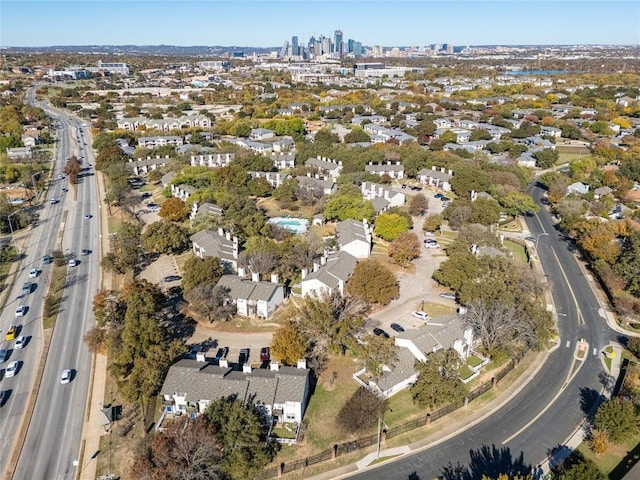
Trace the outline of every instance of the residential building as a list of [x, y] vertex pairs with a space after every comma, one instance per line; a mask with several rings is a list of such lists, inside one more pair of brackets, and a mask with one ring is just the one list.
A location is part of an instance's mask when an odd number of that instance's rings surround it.
[[397, 363], [391, 368], [383, 365], [383, 373], [376, 382], [366, 377], [366, 368], [354, 373], [353, 377], [356, 382], [381, 394], [384, 398], [388, 398], [414, 383], [418, 377], [418, 372], [414, 367], [416, 360], [422, 362], [428, 361], [427, 355], [441, 349], [453, 349], [465, 360], [472, 352], [475, 345], [475, 341], [472, 328], [467, 326], [462, 315], [458, 314], [437, 316], [423, 327], [416, 329], [409, 329], [394, 338], [395, 344], [399, 347]]
[[316, 191], [318, 194], [327, 195], [332, 195], [337, 189], [337, 185], [335, 181], [326, 179], [321, 179], [319, 175], [312, 177], [311, 173], [307, 173], [307, 176], [297, 176], [296, 179], [300, 188], [304, 188]]
[[207, 216], [215, 216], [220, 217], [224, 215], [224, 211], [223, 208], [215, 204], [208, 202], [199, 203], [194, 201], [192, 205], [192, 210], [190, 214], [190, 219], [196, 219], [196, 217]]
[[361, 185], [361, 192], [364, 198], [371, 201], [376, 212], [379, 213], [391, 207], [400, 206], [404, 206], [406, 199], [406, 195], [399, 190], [385, 185], [369, 182], [363, 182]]
[[212, 168], [227, 166], [235, 157], [235, 153], [231, 152], [225, 153], [217, 153], [205, 155], [191, 155], [191, 166], [206, 166]]
[[259, 154], [266, 155], [272, 152], [273, 148], [272, 144], [268, 143], [259, 142], [245, 139], [237, 139], [233, 142], [242, 148], [252, 151]]
[[172, 146], [182, 146], [184, 142], [183, 141], [182, 137], [176, 136], [153, 136], [151, 137], [140, 137], [138, 140], [138, 146], [144, 148], [153, 148], [171, 145]]
[[356, 265], [357, 259], [352, 255], [345, 251], [340, 251], [329, 255], [321, 257], [320, 264], [314, 263], [312, 272], [309, 274], [305, 268], [302, 272], [302, 280], [301, 284], [303, 296], [330, 294], [336, 291], [344, 294], [344, 288]]
[[332, 160], [324, 157], [319, 156], [315, 158], [310, 158], [305, 162], [304, 166], [310, 166], [316, 168], [321, 175], [326, 176], [330, 176], [335, 179], [339, 176], [342, 170], [343, 166], [341, 161]]
[[192, 251], [197, 257], [202, 258], [209, 256], [213, 256], [219, 258], [228, 271], [236, 271], [237, 267], [238, 251], [238, 241], [237, 237], [231, 236], [230, 232], [226, 232], [220, 227], [216, 233], [207, 229], [202, 230], [190, 236], [190, 240], [192, 243]]
[[353, 219], [348, 219], [338, 223], [336, 227], [336, 242], [340, 250], [346, 252], [359, 259], [364, 258], [369, 258], [372, 245], [372, 230], [365, 218], [360, 222]]
[[562, 133], [561, 129], [549, 126], [541, 126], [540, 131], [540, 135], [545, 136], [550, 136], [556, 138], [560, 138]]
[[246, 317], [252, 317], [269, 318], [276, 308], [283, 303], [286, 297], [285, 285], [278, 283], [278, 274], [272, 274], [270, 282], [260, 281], [260, 275], [257, 273], [252, 273], [250, 278], [245, 277], [245, 269], [238, 266], [238, 275], [223, 275], [216, 285], [227, 288], [229, 292], [229, 296], [237, 308], [237, 314]]
[[445, 171], [444, 167], [439, 170], [433, 165], [431, 170], [427, 169], [423, 169], [418, 172], [417, 178], [420, 183], [438, 188], [444, 191], [451, 191], [451, 186], [450, 181], [453, 176], [452, 170]]
[[262, 178], [266, 180], [274, 189], [279, 187], [283, 182], [291, 177], [288, 173], [272, 172], [267, 172], [249, 171], [248, 175], [251, 179], [258, 178]]
[[576, 194], [577, 195], [583, 195], [589, 192], [589, 185], [587, 185], [581, 182], [576, 182], [566, 187], [567, 191], [566, 195]]
[[295, 164], [296, 157], [295, 153], [272, 153], [268, 156], [273, 162], [275, 168], [279, 170], [294, 168]]
[[176, 185], [171, 183], [171, 190], [172, 196], [180, 199], [184, 202], [196, 191], [195, 187], [185, 184]]
[[140, 175], [147, 174], [151, 171], [163, 167], [171, 162], [171, 158], [168, 156], [163, 157], [157, 156], [154, 158], [148, 157], [145, 159], [139, 158], [135, 160], [131, 158], [128, 161], [124, 166], [129, 170], [135, 175]]
[[32, 150], [30, 146], [21, 147], [7, 148], [6, 149], [7, 154], [10, 160], [14, 160], [24, 158], [32, 158]]
[[259, 408], [265, 415], [266, 420], [271, 423], [301, 423], [306, 409], [309, 392], [309, 384], [310, 370], [306, 368], [306, 360], [299, 361], [297, 367], [280, 366], [273, 361], [268, 369], [254, 369], [249, 365], [244, 365], [241, 371], [230, 367], [228, 361], [222, 358], [217, 366], [200, 354], [199, 359], [182, 359], [170, 367], [160, 392], [165, 402], [169, 402], [177, 413], [203, 413], [212, 401], [232, 397], [243, 403], [251, 403]]
[[187, 115], [179, 117], [171, 117], [160, 119], [150, 119], [143, 117], [139, 117], [123, 118], [117, 121], [118, 128], [133, 131], [137, 130], [143, 127], [148, 130], [158, 130], [167, 132], [173, 130], [184, 128], [194, 127], [211, 128], [211, 122], [210, 118], [204, 115], [194, 114], [196, 115]]
[[260, 128], [251, 129], [249, 139], [257, 141], [270, 139], [275, 137], [274, 131], [268, 129]]
[[388, 160], [386, 163], [377, 164], [373, 164], [373, 162], [369, 162], [368, 165], [365, 165], [365, 171], [376, 174], [380, 176], [387, 175], [393, 179], [404, 179], [404, 166], [399, 162], [394, 163]]

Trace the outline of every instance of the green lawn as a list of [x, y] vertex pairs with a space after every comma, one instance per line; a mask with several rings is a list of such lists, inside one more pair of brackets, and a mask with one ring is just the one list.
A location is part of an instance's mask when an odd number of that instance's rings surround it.
[[384, 420], [388, 427], [392, 428], [407, 422], [419, 416], [424, 416], [425, 413], [423, 409], [414, 404], [410, 390], [407, 388], [394, 395], [387, 400], [387, 408], [384, 415]]
[[67, 271], [67, 265], [55, 266], [54, 263], [50, 286], [45, 299], [45, 305], [50, 305], [49, 309], [45, 306], [43, 320], [43, 328], [46, 329], [53, 328], [58, 314], [59, 305], [62, 299]]
[[525, 251], [525, 248], [521, 245], [515, 242], [509, 241], [508, 240], [504, 242], [504, 246], [513, 254], [514, 258], [526, 265], [528, 262], [528, 258]]
[[611, 358], [610, 358], [607, 356], [605, 356], [604, 359], [605, 364], [608, 371], [610, 372], [611, 370]]
[[296, 439], [296, 425], [289, 423], [285, 423], [285, 424], [274, 427], [271, 432], [271, 436], [279, 438], [292, 439]]
[[[439, 315], [443, 315], [452, 314], [457, 310], [453, 307], [442, 305], [437, 303], [425, 302], [422, 311], [426, 312], [427, 314], [433, 318]], [[422, 301], [415, 309], [420, 310], [422, 306]]]
[[466, 365], [461, 365], [458, 371], [459, 376], [464, 380], [470, 378], [476, 372], [474, 372]]
[[474, 355], [470, 355], [466, 360], [466, 362], [469, 366], [473, 367], [477, 367], [481, 364], [483, 360], [478, 357]]
[[630, 437], [623, 443], [618, 445], [611, 444], [609, 450], [604, 454], [600, 456], [596, 456], [590, 449], [588, 443], [584, 442], [579, 445], [578, 450], [586, 458], [590, 459], [595, 462], [601, 471], [611, 480], [621, 480], [628, 470], [640, 459], [640, 433]]

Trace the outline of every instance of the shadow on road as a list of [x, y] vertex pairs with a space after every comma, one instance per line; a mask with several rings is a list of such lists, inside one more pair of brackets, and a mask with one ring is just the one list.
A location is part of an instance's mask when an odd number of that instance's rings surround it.
[[580, 390], [580, 406], [582, 411], [585, 416], [591, 416], [594, 412], [594, 407], [598, 405], [604, 398], [599, 392], [595, 390], [590, 388], [582, 387]]
[[509, 447], [500, 447], [484, 445], [476, 450], [470, 450], [470, 461], [468, 466], [464, 466], [459, 463], [455, 465], [450, 464], [443, 468], [442, 473], [439, 477], [442, 480], [480, 480], [485, 476], [491, 478], [497, 478], [502, 474], [507, 474], [510, 478], [519, 474], [524, 477], [532, 472], [532, 466], [526, 463], [522, 452], [514, 459]]

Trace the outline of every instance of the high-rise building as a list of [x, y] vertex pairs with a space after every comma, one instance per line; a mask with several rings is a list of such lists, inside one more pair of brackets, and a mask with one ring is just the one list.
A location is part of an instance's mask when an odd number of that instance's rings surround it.
[[285, 41], [280, 51], [280, 53], [279, 57], [283, 58], [287, 56], [288, 56], [289, 52], [289, 40]]
[[364, 55], [364, 51], [361, 42], [354, 42], [353, 51], [354, 56], [362, 56]]
[[347, 53], [352, 54], [350, 53], [354, 53], [354, 47], [355, 41], [352, 39], [348, 39], [347, 44]]
[[334, 47], [333, 52], [339, 54], [341, 57], [343, 54], [343, 34], [342, 30], [335, 30], [334, 35]]
[[331, 47], [331, 38], [329, 37], [321, 37], [322, 50], [321, 54], [325, 55], [329, 55], [332, 52]]
[[383, 54], [383, 46], [381, 45], [374, 45], [373, 48], [373, 55], [376, 56], [382, 56]]
[[296, 56], [300, 55], [299, 49], [298, 38], [297, 36], [292, 36], [291, 43], [292, 56]]

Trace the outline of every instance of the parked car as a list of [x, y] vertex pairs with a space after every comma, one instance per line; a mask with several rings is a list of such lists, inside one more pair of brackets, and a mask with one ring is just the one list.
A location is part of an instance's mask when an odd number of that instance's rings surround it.
[[405, 331], [405, 329], [400, 325], [396, 323], [391, 323], [390, 328], [395, 331], [399, 333], [401, 333]]
[[15, 315], [17, 317], [23, 317], [26, 313], [28, 309], [29, 308], [25, 305], [20, 305], [16, 308]]
[[385, 338], [389, 338], [389, 334], [382, 329], [377, 327], [373, 329], [373, 333], [378, 336], [381, 336]]
[[229, 348], [227, 347], [223, 347], [219, 348], [216, 354], [215, 359], [218, 360], [226, 358], [227, 354], [228, 354]]
[[434, 195], [434, 198], [438, 199], [443, 197], [444, 195], [442, 193], [438, 193]]
[[437, 249], [439, 248], [439, 244], [437, 242], [433, 241], [429, 242], [425, 241], [425, 248], [433, 249]]
[[248, 362], [250, 354], [250, 349], [246, 348], [245, 349], [241, 349], [239, 355], [239, 359], [238, 364], [243, 365]]
[[268, 362], [270, 359], [270, 352], [269, 347], [262, 347], [260, 353], [260, 361], [263, 362]]
[[451, 202], [447, 201], [443, 203], [442, 206], [443, 208], [447, 208], [450, 204], [450, 203]]
[[452, 293], [440, 293], [440, 297], [444, 298], [449, 299], [455, 300], [456, 299], [456, 295]]
[[32, 268], [29, 273], [29, 278], [36, 278], [38, 275], [38, 269], [34, 268]]
[[449, 197], [443, 196], [441, 197], [440, 198], [441, 202], [447, 202], [451, 200]]
[[19, 366], [18, 361], [13, 361], [8, 364], [6, 369], [5, 372], [5, 377], [9, 378], [14, 377], [17, 372]]
[[424, 235], [427, 237], [433, 237], [435, 235], [434, 232], [426, 231], [425, 230]]
[[68, 369], [64, 370], [63, 371], [60, 378], [60, 383], [62, 384], [66, 384], [70, 383], [72, 376], [72, 371]]
[[22, 349], [24, 346], [26, 342], [25, 341], [25, 337], [21, 335], [22, 336], [17, 337], [17, 338], [14, 345], [14, 349]]
[[168, 275], [170, 276], [165, 276], [163, 279], [164, 282], [170, 282], [177, 281], [181, 280], [181, 276], [177, 275]]
[[429, 315], [425, 312], [421, 311], [413, 311], [411, 315], [416, 318], [426, 321], [429, 319]]

